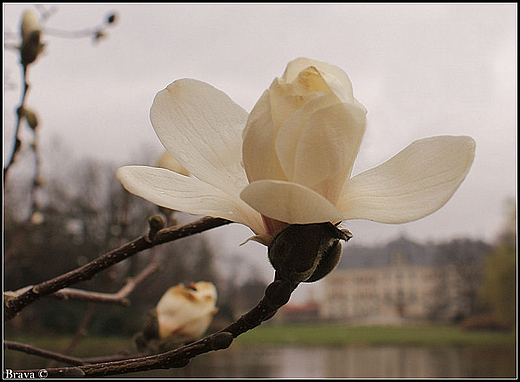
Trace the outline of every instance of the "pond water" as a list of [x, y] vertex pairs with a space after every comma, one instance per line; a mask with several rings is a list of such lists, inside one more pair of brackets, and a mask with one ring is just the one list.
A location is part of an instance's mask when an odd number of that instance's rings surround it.
[[194, 359], [187, 368], [181, 369], [159, 370], [143, 373], [132, 374], [132, 376], [194, 377], [241, 378], [373, 378], [381, 377], [392, 378], [448, 378], [495, 377], [512, 378], [516, 376], [516, 355], [514, 346], [469, 346], [462, 347], [446, 346], [431, 347], [415, 346], [383, 346], [311, 347], [307, 346], [247, 347], [233, 345], [227, 350], [205, 354]]

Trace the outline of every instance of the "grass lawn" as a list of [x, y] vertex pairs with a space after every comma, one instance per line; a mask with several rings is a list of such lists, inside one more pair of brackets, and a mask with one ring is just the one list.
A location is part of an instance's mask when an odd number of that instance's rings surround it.
[[[235, 341], [237, 346], [275, 346], [290, 345], [313, 346], [440, 346], [514, 346], [516, 339], [515, 333], [493, 332], [468, 332], [454, 326], [400, 326], [396, 327], [374, 326], [350, 326], [334, 324], [309, 324], [305, 325], [263, 325], [241, 335]], [[119, 354], [122, 350], [135, 354], [131, 339], [119, 337], [94, 337], [88, 336], [82, 339], [72, 355], [78, 357], [88, 357]], [[7, 340], [29, 344], [47, 350], [61, 352], [71, 339], [65, 336], [54, 337], [32, 336], [18, 336]], [[6, 367], [15, 369], [19, 368], [44, 367], [49, 364], [47, 360], [7, 349], [5, 357]]]
[[272, 325], [261, 326], [238, 337], [237, 341], [244, 345], [258, 345], [262, 344], [279, 345], [288, 344], [333, 346], [354, 345], [427, 345], [431, 346], [442, 345], [502, 345], [515, 344], [515, 332], [506, 333], [502, 332], [465, 331], [455, 326], [399, 326], [395, 327], [377, 326], [349, 326], [334, 324], [316, 324], [314, 325], [286, 325], [282, 326]]

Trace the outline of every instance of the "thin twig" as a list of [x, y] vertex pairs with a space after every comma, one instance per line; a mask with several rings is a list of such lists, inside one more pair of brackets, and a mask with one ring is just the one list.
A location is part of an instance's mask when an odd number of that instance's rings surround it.
[[47, 27], [45, 27], [43, 31], [44, 34], [56, 37], [62, 38], [66, 38], [77, 39], [93, 36], [102, 28], [98, 27], [88, 28], [82, 30], [70, 31]]
[[34, 346], [20, 343], [12, 341], [4, 341], [4, 348], [7, 349], [18, 351], [28, 354], [42, 357], [55, 360], [61, 362], [72, 365], [84, 365], [85, 363], [82, 359], [74, 357], [67, 356], [62, 354], [38, 348]]
[[111, 303], [125, 306], [129, 305], [128, 297], [138, 285], [148, 277], [157, 271], [158, 267], [157, 263], [150, 263], [140, 274], [133, 279], [129, 279], [125, 285], [116, 293], [104, 293], [88, 291], [71, 288], [64, 288], [52, 294], [51, 296], [61, 300], [75, 300], [105, 303]]
[[160, 244], [173, 241], [230, 223], [230, 221], [221, 218], [205, 217], [194, 222], [178, 226], [161, 229], [153, 234], [146, 234], [126, 244], [103, 255], [79, 268], [39, 284], [29, 289], [23, 293], [7, 300], [5, 304], [5, 320], [10, 320], [19, 312], [28, 305], [40, 298], [56, 292], [59, 290], [79, 282], [91, 279], [95, 275], [105, 269], [134, 255], [142, 251]]
[[[130, 304], [127, 298], [135, 289], [139, 285], [147, 278], [157, 271], [158, 267], [157, 262], [157, 257], [155, 253], [156, 248], [152, 248], [152, 252], [151, 261], [135, 278], [129, 279], [125, 285], [116, 293], [107, 297], [113, 296], [115, 299], [105, 299], [100, 301], [96, 299], [91, 300], [87, 310], [70, 342], [62, 352], [62, 354], [66, 355], [70, 354], [87, 334], [87, 328], [91, 320], [95, 315], [100, 306], [92, 302], [112, 302], [126, 305]], [[48, 364], [48, 368], [56, 367], [57, 360], [54, 360]], [[54, 296], [72, 288], [65, 288], [51, 295]], [[85, 363], [91, 363], [104, 362], [99, 360], [89, 361], [85, 360]], [[66, 297], [68, 299], [75, 298], [70, 295]], [[116, 359], [122, 359], [120, 357]]]
[[4, 186], [7, 178], [7, 173], [9, 169], [14, 162], [19, 151], [21, 147], [21, 141], [19, 137], [19, 134], [21, 123], [23, 116], [23, 110], [29, 87], [27, 80], [27, 66], [23, 64], [22, 69], [23, 88], [22, 95], [20, 104], [17, 110], [17, 122], [15, 126], [14, 137], [14, 143], [13, 148], [10, 159], [8, 160], [3, 172]]

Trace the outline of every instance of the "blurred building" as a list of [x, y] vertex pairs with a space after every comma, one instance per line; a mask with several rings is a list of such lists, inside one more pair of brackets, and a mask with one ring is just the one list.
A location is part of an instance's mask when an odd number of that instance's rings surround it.
[[417, 244], [403, 237], [380, 247], [365, 247], [345, 245], [342, 259], [334, 271], [319, 282], [322, 293], [304, 305], [283, 307], [280, 312], [280, 322], [320, 321], [362, 324], [396, 324], [426, 320], [439, 321], [453, 321], [470, 315], [477, 304], [479, 286], [481, 282], [483, 259], [489, 251], [490, 247], [481, 241], [457, 240], [441, 244]]

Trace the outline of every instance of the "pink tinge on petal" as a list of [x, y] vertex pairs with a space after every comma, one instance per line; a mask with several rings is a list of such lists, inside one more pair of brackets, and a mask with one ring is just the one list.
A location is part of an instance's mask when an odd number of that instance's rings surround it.
[[272, 219], [264, 215], [261, 215], [262, 219], [267, 235], [268, 235], [273, 238], [282, 230], [288, 226], [290, 224], [274, 219]]

